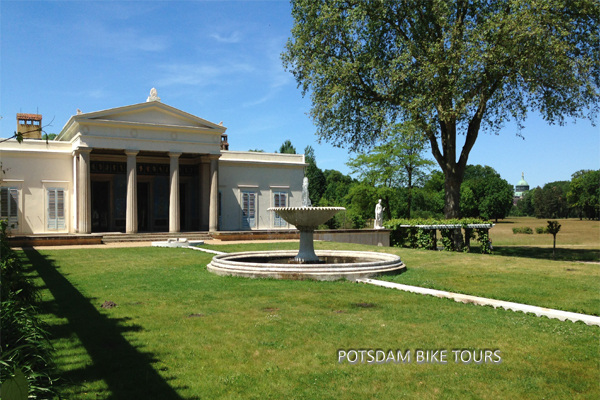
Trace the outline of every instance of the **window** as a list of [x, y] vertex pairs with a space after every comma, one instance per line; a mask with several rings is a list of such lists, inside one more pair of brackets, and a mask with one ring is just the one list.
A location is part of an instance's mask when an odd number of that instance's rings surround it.
[[[287, 207], [287, 192], [274, 192], [273, 205], [275, 207]], [[287, 222], [276, 213], [274, 213], [274, 217], [273, 224], [274, 227], [281, 227], [286, 226]]]
[[244, 229], [253, 228], [256, 226], [256, 192], [248, 192], [244, 191], [242, 194], [242, 225]]
[[4, 219], [8, 221], [9, 226], [16, 228], [18, 225], [18, 197], [19, 193], [17, 187], [2, 187], [0, 190], [0, 219]]
[[47, 230], [60, 230], [65, 229], [65, 200], [64, 189], [60, 188], [47, 188]]

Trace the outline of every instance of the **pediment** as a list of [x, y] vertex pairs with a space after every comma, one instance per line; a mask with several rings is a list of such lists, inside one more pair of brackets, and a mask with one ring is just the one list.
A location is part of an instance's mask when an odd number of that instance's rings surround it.
[[216, 132], [224, 132], [226, 128], [160, 102], [148, 102], [125, 107], [116, 108], [102, 111], [77, 115], [76, 118], [79, 122], [84, 122], [84, 120], [99, 122], [105, 121], [144, 124], [159, 126], [163, 125], [173, 127], [198, 128], [212, 130]]

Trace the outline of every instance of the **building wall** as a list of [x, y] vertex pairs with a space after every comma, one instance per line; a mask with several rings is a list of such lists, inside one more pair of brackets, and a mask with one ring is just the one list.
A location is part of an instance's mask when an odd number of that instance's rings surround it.
[[[19, 191], [18, 205], [19, 211], [19, 223], [17, 228], [12, 232], [16, 234], [49, 233], [68, 233], [72, 220], [71, 208], [72, 196], [73, 158], [71, 154], [71, 147], [69, 143], [48, 142], [41, 140], [24, 140], [22, 144], [12, 141], [4, 142], [0, 148], [0, 159], [2, 163], [2, 168], [5, 172], [2, 177], [2, 187], [17, 187]], [[65, 218], [65, 228], [58, 230], [49, 230], [47, 222], [47, 192], [48, 188], [62, 188], [65, 192], [64, 202]]]
[[274, 226], [274, 213], [266, 210], [273, 205], [275, 191], [287, 193], [287, 206], [300, 207], [301, 203], [302, 180], [304, 176], [304, 155], [295, 155], [295, 158], [289, 157], [278, 158], [274, 155], [243, 152], [224, 152], [219, 162], [219, 189], [221, 193], [221, 230], [228, 231], [244, 230], [242, 215], [242, 191], [256, 192], [256, 225], [250, 229], [284, 229], [295, 228], [286, 223], [282, 226]]

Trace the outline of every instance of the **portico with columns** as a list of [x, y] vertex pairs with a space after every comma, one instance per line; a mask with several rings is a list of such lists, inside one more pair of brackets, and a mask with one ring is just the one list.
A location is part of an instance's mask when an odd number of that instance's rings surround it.
[[144, 103], [96, 112], [78, 114], [70, 118], [57, 139], [72, 142], [74, 165], [73, 224], [73, 233], [90, 233], [116, 231], [128, 233], [167, 231], [173, 233], [184, 231], [218, 231], [218, 164], [221, 136], [227, 129], [221, 125], [212, 123], [162, 103], [156, 99]]
[[163, 103], [154, 89], [146, 102], [94, 112], [80, 113], [70, 117], [57, 137], [50, 141], [29, 138], [20, 143], [13, 139], [2, 143], [2, 160], [5, 171], [0, 212], [10, 216], [15, 234], [83, 234], [164, 232], [176, 236], [181, 232], [201, 232], [287, 229], [294, 228], [268, 209], [274, 206], [300, 206], [305, 163], [304, 155], [250, 152], [230, 150], [225, 127]]

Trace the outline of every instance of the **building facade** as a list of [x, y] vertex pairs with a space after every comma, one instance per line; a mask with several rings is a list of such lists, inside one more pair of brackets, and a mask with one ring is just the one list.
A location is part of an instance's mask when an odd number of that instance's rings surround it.
[[292, 228], [275, 213], [266, 210], [273, 206], [300, 206], [302, 181], [305, 165], [304, 155], [298, 155], [229, 151], [225, 126], [208, 121], [162, 103], [154, 90], [147, 102], [90, 113], [78, 113], [70, 118], [54, 141], [26, 139], [21, 143], [11, 140], [0, 144], [0, 158], [4, 172], [0, 194], [0, 218], [6, 218], [14, 226], [13, 233], [21, 234], [124, 232], [128, 233], [272, 229]]

